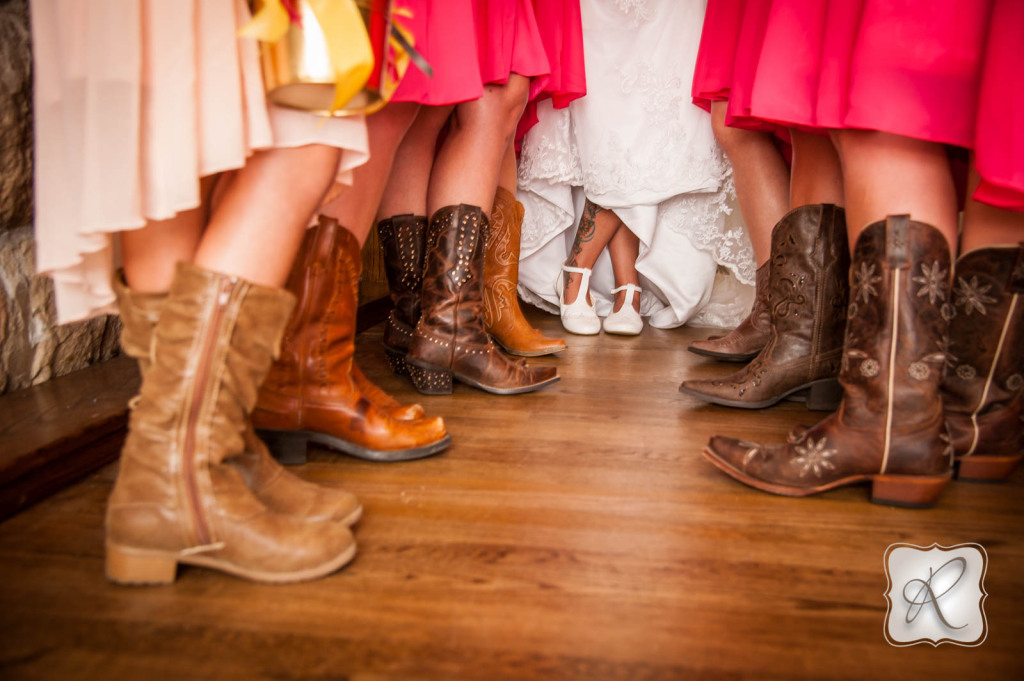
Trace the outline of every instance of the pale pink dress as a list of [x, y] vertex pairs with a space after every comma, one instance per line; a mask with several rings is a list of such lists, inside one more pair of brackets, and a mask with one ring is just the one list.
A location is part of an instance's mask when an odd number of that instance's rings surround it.
[[329, 119], [266, 105], [255, 41], [236, 38], [237, 29], [250, 17], [245, 0], [32, 0], [31, 15], [35, 76], [35, 229], [38, 271], [53, 277], [59, 323], [114, 311], [110, 277], [116, 262], [114, 232], [143, 227], [147, 220], [167, 219], [199, 205], [199, 177], [244, 166], [253, 150], [321, 143], [343, 148], [340, 180], [369, 157], [364, 118]]

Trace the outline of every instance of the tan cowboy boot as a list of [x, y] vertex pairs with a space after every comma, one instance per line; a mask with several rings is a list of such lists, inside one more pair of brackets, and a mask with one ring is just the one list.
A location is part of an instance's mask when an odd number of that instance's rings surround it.
[[487, 240], [484, 264], [484, 325], [491, 337], [509, 354], [531, 357], [552, 354], [565, 350], [567, 346], [563, 340], [548, 338], [528, 323], [520, 309], [517, 292], [521, 233], [524, 214], [524, 207], [511, 192], [499, 186], [496, 193], [490, 218], [490, 232]]
[[872, 501], [898, 506], [927, 507], [934, 504], [951, 478], [952, 455], [939, 390], [945, 359], [944, 347], [948, 325], [943, 312], [950, 295], [950, 252], [943, 234], [929, 225], [908, 220], [907, 216], [894, 216], [868, 226], [859, 236], [853, 256], [851, 294], [840, 381], [844, 391], [839, 410], [814, 427], [797, 429], [785, 445], [773, 446], [720, 436], [712, 437], [703, 454], [720, 469], [741, 482], [764, 491], [787, 496], [805, 496], [860, 482], [872, 482]]
[[947, 369], [942, 386], [943, 406], [954, 449], [959, 479], [993, 481], [1006, 480], [1024, 456], [1024, 424], [1022, 408], [1024, 383], [1024, 244], [1014, 247], [993, 247], [974, 250], [959, 257], [955, 267], [947, 364]]
[[743, 370], [721, 379], [683, 381], [680, 391], [712, 403], [726, 406], [755, 409], [771, 406], [785, 398], [805, 399], [809, 409], [832, 410], [838, 405], [840, 391], [836, 378], [840, 365], [846, 309], [849, 254], [843, 209], [832, 205], [818, 204], [798, 208], [787, 214], [773, 230], [769, 280], [771, 336], [763, 350]]
[[427, 372], [428, 382], [415, 383], [418, 390], [427, 394], [446, 394], [452, 391], [452, 378], [493, 394], [516, 394], [534, 391], [559, 379], [556, 367], [530, 367], [522, 360], [509, 358], [496, 347], [483, 325], [483, 263], [488, 231], [488, 220], [479, 207], [462, 204], [439, 209], [432, 218], [427, 237], [428, 248], [422, 288], [421, 305], [422, 311], [409, 348], [407, 362]]
[[687, 347], [690, 352], [723, 361], [747, 363], [755, 358], [763, 349], [770, 339], [771, 319], [768, 302], [769, 296], [770, 260], [758, 268], [756, 275], [755, 297], [751, 312], [736, 328], [724, 336], [712, 336], [705, 340], [694, 341]]
[[358, 243], [353, 235], [332, 219], [321, 217], [318, 225], [307, 232], [288, 283], [288, 289], [297, 295], [299, 303], [285, 333], [280, 359], [274, 363], [260, 392], [252, 423], [275, 456], [284, 463], [305, 463], [307, 446], [311, 442], [327, 446], [354, 457], [375, 461], [404, 461], [434, 455], [452, 443], [441, 418], [398, 419], [374, 405], [360, 389], [353, 375], [355, 342], [357, 287], [360, 262]]
[[[362, 508], [355, 496], [348, 492], [308, 482], [288, 472], [275, 461], [249, 425], [243, 434], [245, 450], [227, 462], [239, 470], [254, 494], [269, 508], [277, 512], [301, 517], [308, 520], [334, 520], [351, 527], [361, 516]], [[124, 281], [123, 274], [119, 272], [114, 278], [113, 287], [117, 297], [122, 324], [120, 341], [125, 354], [138, 361], [141, 375], [145, 376], [150, 370], [153, 333], [167, 298], [167, 293], [143, 293], [129, 289]]]
[[152, 338], [152, 366], [146, 371], [138, 400], [134, 400], [118, 476], [106, 510], [106, 566], [108, 578], [118, 583], [168, 583], [174, 580], [178, 563], [203, 566], [261, 582], [288, 582], [311, 579], [331, 573], [351, 560], [357, 550], [351, 532], [339, 522], [313, 521], [271, 511], [254, 495], [231, 460], [246, 450], [247, 415], [255, 400], [256, 391], [277, 349], [294, 300], [287, 292], [257, 286], [238, 278], [210, 272], [180, 262]]

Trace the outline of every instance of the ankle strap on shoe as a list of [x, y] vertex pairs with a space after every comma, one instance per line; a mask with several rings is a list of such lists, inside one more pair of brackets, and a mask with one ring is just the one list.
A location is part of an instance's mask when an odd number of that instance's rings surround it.
[[631, 304], [634, 294], [638, 294], [642, 292], [641, 286], [630, 283], [625, 284], [625, 285], [611, 289], [610, 293], [614, 294], [624, 290], [627, 291], [626, 300], [626, 304]]

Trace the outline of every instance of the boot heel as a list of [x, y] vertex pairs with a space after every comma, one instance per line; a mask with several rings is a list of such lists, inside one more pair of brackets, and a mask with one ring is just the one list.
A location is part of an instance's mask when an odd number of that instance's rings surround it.
[[407, 363], [408, 374], [414, 386], [421, 394], [430, 395], [448, 395], [453, 393], [453, 377], [451, 372], [447, 370], [431, 369], [426, 369]]
[[961, 481], [972, 482], [1002, 482], [1009, 478], [1023, 457], [1019, 455], [1015, 456], [982, 456], [968, 456], [957, 459], [955, 463], [956, 478]]
[[177, 561], [175, 557], [170, 557], [165, 554], [157, 554], [138, 552], [106, 543], [106, 576], [110, 581], [121, 584], [168, 584], [173, 583], [176, 577]]
[[843, 394], [841, 385], [836, 377], [816, 382], [808, 389], [806, 401], [806, 406], [809, 410], [820, 411], [835, 411], [839, 407]]
[[257, 434], [261, 439], [275, 458], [283, 465], [301, 465], [307, 463], [308, 459], [307, 449], [308, 437], [302, 432], [262, 430], [258, 429]]
[[943, 476], [919, 476], [877, 475], [873, 477], [871, 501], [875, 503], [912, 508], [929, 508], [936, 503], [943, 490], [950, 483], [951, 475], [947, 474]]
[[410, 377], [410, 368], [405, 359], [403, 354], [385, 347], [385, 354], [393, 375]]

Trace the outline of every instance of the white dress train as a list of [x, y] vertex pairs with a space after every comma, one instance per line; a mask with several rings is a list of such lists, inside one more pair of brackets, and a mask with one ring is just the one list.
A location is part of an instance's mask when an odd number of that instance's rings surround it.
[[[557, 111], [546, 101], [538, 107], [539, 122], [523, 138], [519, 169], [519, 200], [525, 205], [519, 287], [523, 300], [557, 313], [556, 280], [571, 248], [586, 198], [615, 213], [641, 241], [636, 265], [643, 290], [641, 312], [653, 327], [670, 328], [682, 325], [733, 327], [749, 312], [756, 265], [747, 235], [735, 207], [730, 168], [714, 139], [708, 114], [691, 103], [690, 89], [704, 13], [703, 1], [641, 2], [618, 0], [583, 0], [582, 9], [588, 95]], [[614, 283], [610, 259], [605, 249], [594, 268], [590, 290], [600, 317], [612, 310]]]

